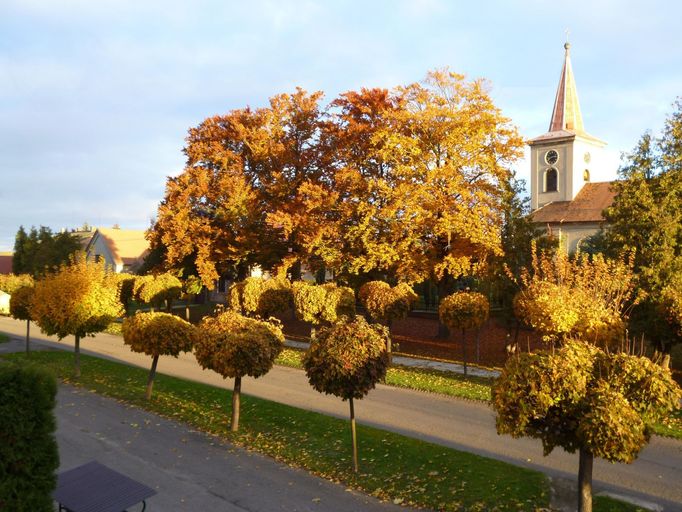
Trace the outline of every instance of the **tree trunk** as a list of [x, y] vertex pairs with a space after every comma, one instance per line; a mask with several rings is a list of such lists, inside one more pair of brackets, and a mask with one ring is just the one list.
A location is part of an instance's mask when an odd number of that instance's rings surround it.
[[188, 322], [190, 322], [190, 309], [188, 304], [186, 304], [185, 309], [185, 320]]
[[480, 365], [480, 327], [476, 332], [476, 363]]
[[27, 320], [26, 329], [26, 354], [28, 355], [30, 352], [30, 344], [29, 346], [30, 338], [30, 319]]
[[580, 448], [579, 457], [578, 491], [578, 512], [592, 512], [592, 480], [593, 458], [593, 454], [584, 448]]
[[356, 474], [359, 470], [358, 463], [358, 457], [357, 438], [356, 427], [353, 398], [351, 397], [349, 400], [350, 411], [351, 431], [352, 448], [353, 456], [353, 469]]
[[[447, 296], [452, 292], [454, 288], [454, 281], [446, 276], [438, 281], [437, 285], [438, 299], [438, 304]], [[438, 331], [438, 338], [443, 339], [448, 339], [450, 336], [450, 332], [446, 325], [442, 323], [439, 318]]]
[[74, 371], [74, 377], [79, 379], [81, 374], [80, 363], [80, 336], [76, 335], [75, 338], [75, 345], [74, 362], [75, 366]]
[[234, 432], [238, 431], [239, 426], [240, 406], [241, 379], [242, 377], [238, 376], [234, 378], [234, 387], [232, 397], [232, 410], [231, 427], [231, 431]]
[[392, 347], [391, 328], [392, 320], [387, 320], [386, 325], [388, 329], [387, 349], [388, 361], [388, 362], [389, 367], [392, 363]]
[[466, 336], [465, 331], [466, 330], [462, 329], [462, 342], [463, 358], [463, 362], [464, 374], [466, 377], [468, 373], [467, 366], [467, 361], [466, 340]]
[[151, 399], [154, 380], [159, 356], [158, 354], [153, 357], [152, 365], [148, 377], [146, 392], [145, 397], [148, 401]]
[[302, 268], [300, 260], [298, 260], [293, 263], [289, 269], [292, 283], [293, 282], [301, 280], [302, 272]]

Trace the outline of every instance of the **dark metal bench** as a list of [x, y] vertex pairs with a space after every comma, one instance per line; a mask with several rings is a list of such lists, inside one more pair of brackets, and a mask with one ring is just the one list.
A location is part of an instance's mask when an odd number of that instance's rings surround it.
[[152, 489], [95, 461], [83, 465], [59, 474], [56, 488], [52, 495], [53, 499], [59, 504], [59, 512], [121, 512], [141, 502], [143, 506], [142, 511], [146, 510], [146, 499], [158, 493]]

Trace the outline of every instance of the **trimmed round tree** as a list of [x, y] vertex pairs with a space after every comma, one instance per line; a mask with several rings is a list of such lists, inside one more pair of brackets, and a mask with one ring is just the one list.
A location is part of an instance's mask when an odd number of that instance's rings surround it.
[[86, 260], [83, 254], [75, 257], [69, 265], [63, 265], [56, 273], [47, 275], [36, 283], [32, 308], [32, 318], [45, 334], [57, 336], [60, 340], [69, 335], [75, 336], [74, 356], [75, 369], [74, 374], [76, 378], [80, 377], [80, 339], [86, 336], [93, 336], [104, 329], [115, 319], [123, 315], [123, 309], [119, 300], [116, 281], [111, 272], [106, 269], [103, 262], [98, 263]]
[[353, 399], [362, 399], [385, 376], [388, 364], [388, 357], [386, 348], [389, 335], [387, 327], [376, 324], [368, 324], [362, 316], [356, 316], [354, 320], [319, 329], [303, 359], [303, 364], [310, 383], [315, 390], [336, 396], [349, 401], [354, 472], [358, 472], [358, 454], [354, 407]]
[[292, 286], [295, 311], [298, 319], [313, 324], [312, 337], [315, 337], [315, 326], [332, 324], [338, 322], [344, 317], [353, 317], [355, 313], [355, 295], [352, 289], [347, 287], [340, 287], [333, 283], [327, 283], [323, 285], [316, 285], [303, 281], [297, 281]]
[[[360, 302], [366, 310], [371, 320], [382, 324], [388, 327], [390, 333], [392, 323], [396, 320], [406, 318], [413, 304], [418, 300], [418, 296], [413, 290], [411, 286], [406, 283], [401, 283], [394, 287], [382, 281], [371, 281], [362, 285], [358, 292], [358, 297]], [[387, 347], [390, 362], [392, 348], [391, 347], [391, 340], [389, 335], [389, 341]]]
[[413, 303], [417, 301], [418, 296], [407, 283], [402, 283], [394, 287], [382, 281], [371, 281], [362, 285], [358, 292], [358, 297], [360, 302], [366, 310], [372, 320], [387, 326], [389, 329], [393, 321], [405, 318], [409, 312]]
[[11, 296], [15, 290], [25, 286], [34, 286], [34, 280], [32, 276], [28, 274], [11, 274], [0, 274], [0, 290], [3, 291]]
[[124, 314], [127, 316], [130, 304], [134, 298], [134, 290], [136, 278], [139, 277], [128, 273], [119, 273], [113, 275], [116, 283], [120, 301], [124, 309]]
[[460, 329], [462, 333], [462, 342], [464, 374], [467, 375], [466, 330], [473, 329], [477, 329], [476, 348], [478, 362], [480, 353], [479, 330], [488, 318], [489, 314], [489, 303], [486, 297], [482, 294], [477, 292], [461, 291], [446, 297], [441, 302], [439, 308], [439, 316], [442, 323], [452, 330]]
[[579, 481], [578, 486], [579, 508], [580, 512], [590, 512], [592, 508], [591, 484], [593, 459], [598, 456], [612, 462], [632, 462], [650, 438], [654, 425], [672, 411], [678, 408], [682, 393], [667, 369], [655, 364], [647, 358], [621, 353], [607, 353], [592, 345], [580, 341], [568, 340], [559, 350], [520, 354], [509, 359], [492, 391], [493, 407], [497, 414], [497, 430], [499, 434], [509, 434], [514, 437], [529, 437], [541, 439], [546, 455], [558, 446], [572, 453], [579, 450]]
[[245, 376], [257, 378], [269, 372], [273, 365], [275, 359], [282, 351], [284, 344], [284, 337], [280, 327], [273, 323], [243, 316], [229, 309], [215, 317], [207, 317], [201, 322], [194, 348], [196, 359], [203, 368], [213, 370], [224, 377], [234, 379], [234, 388], [232, 396], [232, 407], [231, 430], [236, 432], [239, 428], [241, 380]]
[[124, 320], [122, 328], [124, 343], [130, 346], [132, 351], [147, 354], [153, 358], [148, 378], [145, 396], [147, 400], [151, 399], [153, 385], [159, 357], [165, 355], [176, 357], [182, 352], [188, 352], [192, 350], [196, 333], [196, 327], [181, 318], [168, 313], [152, 313], [138, 312], [137, 314]]
[[30, 286], [23, 286], [15, 290], [13, 294], [10, 297], [10, 315], [14, 318], [20, 320], [26, 320], [26, 353], [29, 354], [30, 350], [30, 323], [32, 318], [31, 313], [31, 308], [34, 292], [34, 288], [31, 284]]
[[249, 277], [243, 281], [235, 283], [228, 290], [227, 304], [232, 309], [246, 316], [266, 318], [286, 311], [291, 308], [293, 301], [291, 286], [290, 282], [284, 278], [275, 278], [265, 279], [261, 277]]
[[170, 273], [166, 273], [156, 275], [140, 276], [136, 279], [133, 288], [135, 298], [139, 301], [150, 305], [153, 313], [154, 308], [160, 308], [162, 303], [165, 303], [167, 312], [171, 312], [172, 301], [178, 298], [182, 293], [182, 283], [178, 277]]

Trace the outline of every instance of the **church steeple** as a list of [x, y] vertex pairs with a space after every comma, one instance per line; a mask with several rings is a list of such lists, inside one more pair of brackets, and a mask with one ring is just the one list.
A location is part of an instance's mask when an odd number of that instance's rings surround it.
[[584, 127], [574, 78], [570, 58], [570, 43], [566, 42], [564, 46], [565, 50], [565, 57], [560, 79], [556, 95], [551, 119], [549, 128], [549, 132], [567, 131], [575, 133], [584, 133]]
[[602, 149], [606, 143], [585, 132], [570, 57], [570, 44], [566, 41], [564, 62], [556, 95], [548, 132], [529, 141], [531, 152], [531, 209], [535, 210], [549, 203], [567, 201], [573, 201], [585, 184], [591, 181], [592, 170], [600, 167], [603, 157]]

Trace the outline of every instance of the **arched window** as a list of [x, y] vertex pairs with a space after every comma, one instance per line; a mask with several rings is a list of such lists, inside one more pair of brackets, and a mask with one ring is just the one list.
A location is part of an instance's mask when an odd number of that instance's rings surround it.
[[557, 170], [553, 168], [548, 168], [545, 173], [545, 192], [556, 192], [558, 188], [558, 174]]
[[587, 169], [585, 169], [583, 175], [584, 182], [589, 182], [590, 180], [590, 171]]

